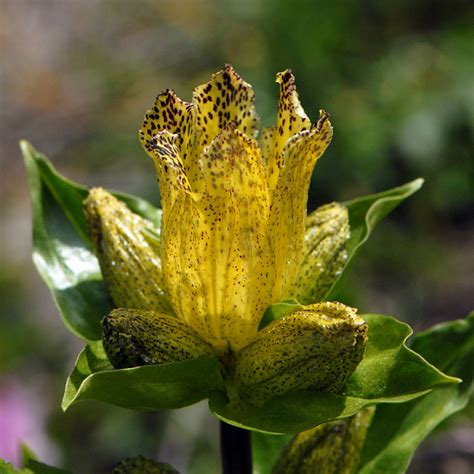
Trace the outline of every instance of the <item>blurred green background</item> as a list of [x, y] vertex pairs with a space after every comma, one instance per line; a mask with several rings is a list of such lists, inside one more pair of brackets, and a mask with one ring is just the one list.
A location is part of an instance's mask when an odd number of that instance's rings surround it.
[[[361, 310], [395, 315], [419, 330], [441, 321], [464, 317], [473, 306], [474, 242], [474, 5], [468, 0], [373, 1], [247, 0], [0, 0], [1, 94], [0, 123], [1, 188], [0, 193], [1, 228], [0, 323], [0, 455], [18, 461], [17, 440], [21, 438], [45, 461], [82, 473], [104, 473], [122, 457], [139, 453], [173, 463], [185, 473], [219, 473], [217, 422], [207, 414], [205, 403], [173, 413], [143, 414], [86, 401], [63, 414], [59, 407], [64, 382], [81, 344], [63, 327], [49, 294], [31, 263], [30, 209], [25, 174], [19, 154], [18, 139], [28, 138], [37, 149], [48, 155], [60, 172], [80, 183], [103, 186], [136, 194], [158, 203], [153, 167], [138, 143], [137, 132], [144, 113], [159, 90], [172, 86], [183, 99], [191, 100], [192, 87], [204, 82], [227, 61], [254, 87], [263, 125], [271, 125], [275, 118], [278, 94], [274, 74], [290, 66], [294, 70], [302, 104], [313, 119], [320, 107], [330, 111], [335, 131], [333, 143], [317, 166], [310, 195], [309, 210], [325, 202], [348, 199], [401, 184], [421, 175], [427, 184], [378, 228], [343, 282], [340, 298]], [[410, 468], [410, 473], [470, 474], [474, 464], [474, 408], [460, 414], [426, 441]]]

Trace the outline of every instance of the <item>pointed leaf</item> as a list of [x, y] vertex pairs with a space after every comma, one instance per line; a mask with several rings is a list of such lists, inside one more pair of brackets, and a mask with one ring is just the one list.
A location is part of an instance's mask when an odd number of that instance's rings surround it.
[[472, 387], [474, 372], [474, 312], [464, 320], [457, 320], [442, 324], [418, 335], [413, 341], [412, 348], [453, 376], [462, 377], [462, 384], [442, 386], [423, 397], [401, 405], [390, 405], [378, 406], [366, 439], [358, 473], [363, 474], [401, 474], [405, 472], [416, 449], [429, 433], [443, 420], [466, 406], [472, 393]]
[[236, 426], [256, 431], [278, 434], [290, 434], [300, 432], [327, 421], [352, 415], [364, 407], [381, 403], [400, 403], [419, 397], [439, 385], [459, 383], [459, 379], [448, 376], [444, 374], [406, 346], [405, 342], [412, 332], [409, 326], [390, 317], [374, 314], [361, 315], [369, 325], [369, 337], [364, 358], [347, 383], [344, 396], [310, 390], [297, 392], [290, 395], [268, 401], [261, 408], [241, 402], [229, 403], [226, 394], [220, 391], [212, 392], [209, 401], [211, 411], [220, 419]]
[[1, 459], [0, 460], [0, 473], [3, 474], [72, 474], [70, 471], [50, 466], [31, 459], [26, 462], [23, 468], [19, 469], [16, 468], [11, 464]]
[[0, 459], [0, 473], [3, 474], [31, 474], [32, 471], [31, 471], [27, 469], [16, 469], [12, 464], [7, 462], [2, 459]]
[[64, 411], [71, 405], [81, 400], [92, 399], [131, 409], [142, 410], [156, 410], [185, 407], [206, 398], [211, 390], [224, 390], [218, 358], [202, 357], [181, 362], [156, 365], [150, 365], [125, 369], [114, 369], [107, 358], [101, 341], [95, 341], [85, 347], [79, 355], [73, 371], [67, 381], [62, 406]]
[[424, 181], [421, 177], [401, 186], [375, 194], [361, 197], [353, 200], [347, 201], [343, 203], [347, 208], [349, 213], [350, 237], [346, 244], [347, 258], [344, 267], [340, 272], [336, 274], [333, 284], [322, 298], [322, 300], [330, 300], [335, 293], [335, 288], [336, 284], [361, 246], [366, 242], [376, 225], [380, 221], [406, 199], [420, 189]]
[[[30, 158], [34, 160], [43, 181], [50, 190], [66, 215], [87, 243], [89, 239], [83, 206], [83, 201], [87, 196], [89, 189], [87, 186], [78, 184], [61, 175], [53, 166], [44, 154], [37, 152], [29, 142], [25, 141], [20, 142], [21, 149], [24, 159]], [[113, 195], [127, 204], [130, 209], [137, 214], [150, 221], [154, 224], [159, 233], [161, 218], [161, 209], [157, 208], [148, 202], [141, 198], [124, 193], [112, 191]]]
[[20, 447], [21, 453], [22, 465], [26, 465], [28, 462], [33, 461], [37, 461], [38, 459], [34, 452], [31, 449], [27, 444], [21, 442]]
[[36, 474], [72, 474], [71, 471], [47, 465], [38, 461], [34, 460], [29, 460], [25, 465], [25, 469], [29, 472]]
[[[100, 319], [112, 309], [112, 305], [104, 285], [97, 260], [92, 251], [87, 231], [83, 208], [83, 202], [88, 192], [87, 188], [76, 184], [59, 175], [44, 156], [36, 152], [30, 144], [23, 140], [21, 147], [27, 171], [32, 204], [33, 226], [33, 260], [41, 276], [50, 290], [65, 324], [74, 334], [86, 340], [96, 340], [101, 338]], [[160, 220], [161, 212], [145, 201], [128, 195], [115, 194], [121, 199], [134, 211], [158, 225]]]

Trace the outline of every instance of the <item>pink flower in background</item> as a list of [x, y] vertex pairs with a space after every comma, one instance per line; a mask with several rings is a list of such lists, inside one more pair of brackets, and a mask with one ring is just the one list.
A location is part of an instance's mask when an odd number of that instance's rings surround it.
[[55, 449], [48, 440], [44, 428], [45, 412], [41, 407], [44, 401], [31, 390], [12, 378], [4, 378], [0, 383], [0, 457], [20, 468], [22, 460], [21, 451], [21, 445], [25, 444], [42, 460], [50, 462], [57, 458]]

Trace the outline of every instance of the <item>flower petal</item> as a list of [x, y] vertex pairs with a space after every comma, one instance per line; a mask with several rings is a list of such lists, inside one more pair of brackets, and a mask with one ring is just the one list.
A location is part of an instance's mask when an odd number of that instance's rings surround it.
[[203, 218], [196, 202], [191, 195], [185, 195], [176, 200], [175, 204], [170, 211], [162, 232], [162, 242], [163, 268], [168, 296], [175, 312], [180, 319], [194, 329], [203, 339], [216, 345], [212, 339], [210, 330], [204, 316], [207, 310], [207, 289], [203, 283], [209, 265], [201, 256], [201, 247], [207, 236], [200, 230]]
[[223, 315], [221, 330], [224, 338], [232, 340], [236, 349], [245, 344], [254, 333], [263, 313], [270, 302], [271, 290], [273, 283], [273, 254], [268, 236], [268, 223], [270, 202], [264, 170], [257, 143], [232, 127], [228, 125], [204, 152], [201, 162], [204, 178], [208, 186], [208, 194], [214, 198], [221, 214], [210, 237], [214, 240], [215, 254], [210, 253], [209, 258], [214, 261], [215, 267], [211, 280], [214, 284], [214, 296], [220, 307], [215, 308], [216, 316]]
[[334, 202], [320, 207], [306, 218], [306, 228], [304, 248], [303, 253], [304, 257], [297, 274], [290, 294], [304, 305], [322, 300], [336, 280], [347, 260], [345, 245], [350, 236], [349, 218], [347, 208], [342, 204]]
[[207, 193], [214, 196], [221, 196], [233, 199], [247, 199], [254, 203], [261, 200], [265, 201], [263, 208], [266, 213], [269, 207], [269, 196], [264, 167], [260, 155], [260, 149], [257, 142], [240, 131], [235, 124], [229, 123], [204, 151], [200, 159], [200, 166], [206, 186]]
[[320, 118], [315, 126], [308, 130], [302, 131], [288, 141], [283, 152], [284, 166], [281, 171], [273, 197], [272, 204], [271, 226], [275, 249], [277, 273], [272, 301], [276, 302], [287, 296], [303, 256], [303, 246], [306, 214], [307, 196], [312, 173], [315, 163], [324, 152], [332, 139], [332, 127], [329, 120], [329, 116], [325, 111], [320, 111]]
[[84, 203], [89, 227], [89, 231], [107, 288], [115, 305], [126, 308], [151, 309], [170, 311], [170, 307], [164, 291], [164, 283], [161, 267], [160, 252], [157, 244], [146, 237], [145, 230], [154, 228], [152, 224], [129, 210], [126, 205], [101, 188], [93, 188]]
[[223, 69], [214, 75], [208, 83], [196, 87], [193, 92], [193, 101], [196, 106], [196, 127], [199, 134], [198, 139], [199, 143], [198, 150], [202, 150], [209, 143], [230, 123], [234, 123], [238, 130], [251, 137], [255, 137], [258, 132], [259, 119], [255, 107], [255, 95], [251, 86], [240, 77], [231, 65], [225, 65]]
[[258, 147], [255, 142], [230, 125], [206, 149], [201, 159], [201, 166], [207, 187], [207, 193], [182, 204], [179, 209], [174, 209], [165, 227], [164, 248], [165, 273], [172, 303], [180, 317], [219, 351], [224, 351], [230, 346], [235, 350], [247, 344], [256, 334], [259, 321], [269, 303], [273, 284], [273, 255], [268, 235], [269, 197]]
[[277, 145], [278, 152], [282, 152], [285, 145], [289, 138], [298, 133], [304, 130], [309, 130], [311, 126], [311, 122], [300, 103], [296, 89], [295, 78], [291, 70], [289, 69], [277, 74], [276, 82], [280, 84], [280, 93], [279, 108], [276, 128], [278, 132]]
[[188, 148], [192, 147], [194, 139], [194, 123], [195, 119], [194, 114], [194, 105], [178, 98], [173, 90], [168, 89], [158, 94], [152, 108], [146, 112], [143, 124], [139, 132], [139, 137], [142, 144], [146, 151], [150, 151], [153, 137], [160, 131], [165, 130], [178, 135], [177, 144], [184, 161], [186, 161]]
[[158, 176], [163, 214], [164, 221], [166, 221], [168, 214], [181, 194], [191, 192], [191, 187], [179, 151], [177, 144], [178, 136], [165, 130], [157, 133], [149, 142], [149, 148], [148, 152], [154, 161]]
[[276, 187], [281, 168], [284, 166], [284, 161], [283, 150], [288, 140], [293, 136], [300, 132], [311, 128], [311, 122], [305, 113], [300, 103], [296, 89], [295, 79], [292, 70], [288, 69], [277, 74], [276, 82], [280, 84], [280, 94], [278, 114], [276, 126], [263, 131], [261, 140], [264, 159], [267, 165], [267, 172], [270, 189], [272, 190]]
[[146, 112], [143, 124], [139, 132], [139, 137], [143, 147], [149, 156], [155, 159], [155, 153], [157, 141], [156, 136], [161, 132], [166, 131], [173, 135], [176, 135], [174, 143], [177, 149], [188, 178], [194, 189], [199, 190], [200, 176], [197, 162], [196, 139], [196, 129], [195, 125], [196, 117], [196, 108], [194, 104], [183, 101], [177, 96], [173, 90], [167, 89], [158, 95], [151, 109]]
[[[194, 319], [194, 315], [205, 314], [206, 310], [206, 291], [201, 282], [201, 272], [207, 271], [204, 267], [205, 262], [200, 262], [198, 247], [202, 240], [195, 230], [201, 219], [196, 200], [202, 196], [192, 192], [176, 143], [176, 136], [166, 131], [161, 131], [154, 137], [154, 141], [150, 147], [157, 171], [163, 211], [161, 232], [162, 240], [163, 273], [168, 296], [175, 312], [180, 319], [187, 323]], [[211, 337], [207, 325], [195, 329], [202, 337], [209, 341]]]

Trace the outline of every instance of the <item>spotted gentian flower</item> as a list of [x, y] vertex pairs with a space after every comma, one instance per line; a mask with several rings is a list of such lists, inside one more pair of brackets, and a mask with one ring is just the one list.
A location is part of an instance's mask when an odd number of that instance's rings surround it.
[[302, 261], [308, 187], [314, 165], [331, 141], [332, 129], [327, 112], [321, 111], [319, 120], [313, 126], [299, 103], [293, 74], [288, 70], [277, 75], [280, 86], [280, 102], [276, 126], [263, 131], [259, 143], [257, 139], [259, 121], [255, 108], [255, 95], [250, 85], [243, 81], [231, 66], [227, 65], [206, 84], [197, 87], [193, 94], [193, 104], [180, 100], [171, 89], [162, 92], [146, 115], [140, 134], [141, 143], [156, 165], [163, 209], [162, 238], [162, 254], [164, 282], [170, 302], [178, 317], [219, 350], [242, 348], [254, 338], [263, 313], [270, 304], [290, 295], [289, 291]]
[[[362, 358], [366, 339], [366, 325], [353, 309], [338, 303], [322, 303], [299, 307], [300, 311], [269, 326], [259, 333], [259, 326], [267, 307], [285, 298], [296, 297], [305, 304], [318, 302], [345, 259], [344, 245], [349, 235], [347, 211], [340, 203], [324, 206], [307, 218], [307, 194], [314, 165], [332, 140], [332, 129], [327, 112], [320, 111], [318, 121], [312, 125], [299, 102], [293, 74], [288, 70], [276, 75], [281, 90], [276, 126], [263, 130], [257, 141], [259, 119], [255, 110], [255, 97], [251, 86], [242, 80], [232, 67], [227, 65], [208, 82], [194, 90], [192, 103], [181, 101], [171, 89], [160, 93], [145, 117], [139, 136], [145, 150], [155, 163], [161, 195], [162, 217], [160, 236], [149, 222], [134, 214], [122, 203], [102, 189], [92, 189], [86, 203], [90, 232], [109, 292], [118, 308], [104, 319], [104, 346], [115, 367], [162, 363], [216, 354], [226, 361], [228, 354], [238, 354], [232, 365], [242, 396], [257, 404], [275, 394], [286, 394], [294, 386], [339, 391]], [[271, 366], [285, 372], [287, 367], [299, 366], [290, 378], [275, 378]], [[264, 363], [255, 359], [263, 350], [267, 356]]]

